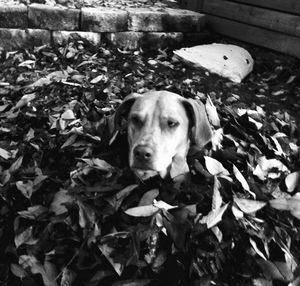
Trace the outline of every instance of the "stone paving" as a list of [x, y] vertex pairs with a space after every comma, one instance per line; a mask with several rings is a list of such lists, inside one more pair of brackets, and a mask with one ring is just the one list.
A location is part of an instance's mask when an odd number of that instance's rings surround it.
[[45, 4], [32, 4], [28, 6], [16, 5], [8, 5], [0, 7], [0, 48], [5, 49], [12, 49], [34, 45], [53, 44], [60, 44], [66, 42], [71, 38], [84, 39], [95, 45], [99, 45], [104, 39], [109, 42], [122, 48], [131, 49], [135, 49], [145, 46], [152, 48], [162, 48], [166, 46], [182, 42], [188, 37], [200, 37], [205, 23], [205, 15], [187, 10], [168, 8], [129, 8], [121, 9], [100, 7], [98, 8], [85, 8], [77, 9], [44, 5]]

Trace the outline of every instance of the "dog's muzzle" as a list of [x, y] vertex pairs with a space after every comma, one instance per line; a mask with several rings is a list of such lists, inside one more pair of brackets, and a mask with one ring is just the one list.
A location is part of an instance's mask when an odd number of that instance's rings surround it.
[[153, 148], [149, 147], [151, 146], [143, 145], [137, 145], [133, 150], [133, 168], [144, 170], [153, 170], [153, 166], [154, 152]]

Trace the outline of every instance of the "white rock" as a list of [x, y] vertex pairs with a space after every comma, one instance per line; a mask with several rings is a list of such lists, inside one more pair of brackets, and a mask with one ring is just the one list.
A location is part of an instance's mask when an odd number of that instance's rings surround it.
[[253, 59], [247, 50], [238, 46], [234, 45], [220, 44], [215, 43], [213, 44], [196, 46], [189, 48], [183, 48], [179, 50], [174, 51], [174, 54], [178, 56], [182, 60], [194, 66], [199, 67], [206, 69], [211, 72], [230, 79], [231, 81], [239, 83], [252, 71], [254, 62]]

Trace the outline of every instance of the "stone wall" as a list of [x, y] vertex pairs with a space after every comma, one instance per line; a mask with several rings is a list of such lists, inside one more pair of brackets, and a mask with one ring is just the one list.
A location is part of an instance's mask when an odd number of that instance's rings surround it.
[[70, 40], [72, 38], [79, 39], [83, 39], [90, 42], [95, 45], [99, 45], [104, 39], [109, 42], [122, 48], [135, 49], [141, 47], [156, 48], [160, 48], [182, 42], [189, 38], [196, 39], [201, 36], [205, 20], [205, 16], [199, 13], [187, 10], [166, 8], [126, 8], [122, 9], [106, 8], [91, 8], [71, 9], [45, 5], [41, 4], [33, 4], [28, 6], [6, 6], [0, 7], [0, 48], [7, 49], [14, 49], [26, 46], [49, 44], [60, 44]]

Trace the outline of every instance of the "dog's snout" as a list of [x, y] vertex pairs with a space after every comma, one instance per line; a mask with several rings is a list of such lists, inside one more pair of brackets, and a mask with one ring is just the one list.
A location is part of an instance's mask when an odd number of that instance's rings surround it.
[[134, 156], [138, 161], [147, 162], [151, 160], [153, 156], [153, 150], [149, 147], [139, 145], [141, 146], [136, 146], [134, 150]]

